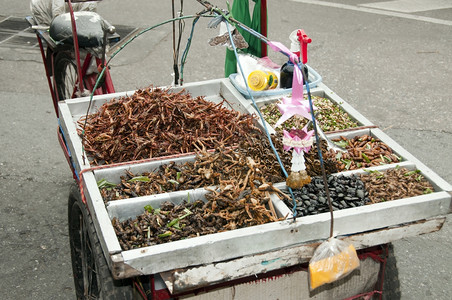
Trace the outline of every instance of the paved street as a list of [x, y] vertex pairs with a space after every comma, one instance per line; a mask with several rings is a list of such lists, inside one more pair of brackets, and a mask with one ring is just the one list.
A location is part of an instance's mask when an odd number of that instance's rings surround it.
[[[288, 35], [295, 29], [302, 28], [313, 39], [308, 49], [308, 64], [322, 75], [324, 83], [426, 165], [448, 182], [452, 184], [452, 123], [450, 117], [452, 110], [452, 50], [452, 0], [400, 1], [342, 0], [334, 1], [286, 0], [268, 0], [269, 39], [289, 45]], [[1, 257], [0, 294], [2, 299], [75, 299], [67, 232], [67, 195], [73, 179], [58, 142], [56, 133], [57, 125], [39, 51], [26, 33], [18, 37], [0, 32], [0, 102], [2, 106], [0, 117], [0, 225]], [[450, 214], [444, 227], [436, 233], [401, 240], [394, 242], [403, 299], [451, 299], [452, 255], [450, 250], [452, 231]], [[150, 86], [169, 85], [172, 80], [172, 28], [169, 24], [152, 30], [138, 38], [114, 58], [111, 71], [116, 90], [123, 91]], [[171, 18], [171, 2], [136, 0], [132, 1], [106, 0], [100, 3], [98, 12], [113, 24], [139, 28], [145, 28]], [[206, 42], [218, 32], [206, 28], [208, 20], [201, 20], [196, 28], [184, 75], [185, 81], [190, 82], [223, 77], [224, 51], [223, 46], [211, 47]], [[11, 17], [23, 18], [29, 14], [29, 1], [0, 1], [0, 22]], [[203, 8], [194, 0], [184, 0], [185, 15], [199, 11]], [[281, 64], [287, 59], [276, 53], [269, 53], [274, 62]], [[210, 2], [226, 9], [225, 1], [215, 0]], [[185, 26], [186, 34], [192, 27], [189, 19]], [[185, 48], [187, 34], [181, 42]]]

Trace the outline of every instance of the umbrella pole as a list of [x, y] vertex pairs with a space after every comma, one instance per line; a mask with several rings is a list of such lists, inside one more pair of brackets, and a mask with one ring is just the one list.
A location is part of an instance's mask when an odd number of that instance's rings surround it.
[[[260, 24], [261, 28], [261, 32], [260, 32], [263, 36], [267, 37], [267, 1], [265, 0], [261, 0], [261, 22]], [[261, 57], [263, 57], [267, 56], [267, 44], [263, 41], [261, 39]]]

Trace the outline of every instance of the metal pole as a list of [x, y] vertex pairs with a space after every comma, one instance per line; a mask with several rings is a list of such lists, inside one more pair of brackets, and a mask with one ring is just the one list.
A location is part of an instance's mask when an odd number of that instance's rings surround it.
[[[265, 0], [261, 0], [261, 19], [260, 28], [261, 26], [260, 32], [263, 36], [267, 37], [267, 1]], [[267, 56], [267, 44], [263, 41], [261, 41], [261, 57], [263, 57]]]
[[[73, 40], [75, 51], [75, 55], [77, 67], [78, 77], [79, 83], [78, 81], [79, 89], [80, 93], [82, 94], [84, 90], [82, 75], [81, 65], [79, 47], [77, 33], [76, 29], [76, 25], [73, 8], [72, 5], [71, 0], [67, 0], [68, 5], [69, 7], [71, 18], [72, 31], [73, 35]], [[58, 100], [62, 100], [64, 99], [60, 99]]]

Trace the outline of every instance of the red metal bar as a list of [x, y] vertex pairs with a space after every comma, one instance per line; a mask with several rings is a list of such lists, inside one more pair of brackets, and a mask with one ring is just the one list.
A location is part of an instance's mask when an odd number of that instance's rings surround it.
[[73, 36], [73, 41], [75, 52], [77, 68], [78, 75], [79, 81], [78, 79], [80, 93], [83, 93], [84, 89], [82, 77], [82, 73], [79, 48], [77, 33], [76, 29], [76, 25], [73, 8], [72, 5], [71, 0], [66, 0], [68, 4], [71, 17], [72, 32]]
[[[96, 83], [98, 74], [94, 74], [86, 75], [93, 56], [89, 53], [85, 56], [85, 60], [82, 69], [82, 77], [84, 81], [84, 86], [91, 91], [93, 90]], [[104, 73], [104, 83], [96, 89], [94, 95], [100, 95], [110, 93], [114, 93], [115, 91], [114, 87], [108, 67], [107, 67]], [[102, 60], [96, 57], [96, 65], [101, 66], [102, 64]], [[102, 69], [99, 70], [99, 67], [98, 68], [99, 73]]]
[[77, 179], [77, 178], [73, 164], [73, 163], [63, 136], [59, 127], [57, 132], [58, 138], [58, 140], [63, 151], [63, 153], [70, 167], [73, 174], [73, 177], [76, 181]]
[[[261, 32], [260, 32], [263, 36], [267, 37], [267, 1], [265, 0], [261, 0]], [[267, 56], [267, 46], [266, 42], [262, 41], [261, 42], [261, 57], [263, 57]]]
[[171, 296], [168, 290], [166, 289], [157, 290], [155, 287], [155, 282], [154, 275], [150, 275], [151, 293], [151, 299], [160, 300], [172, 299], [171, 298]]
[[[109, 69], [108, 65], [104, 72], [103, 77], [103, 81], [102, 87], [98, 87], [103, 89], [102, 90], [102, 91], [98, 93], [101, 94], [114, 93], [115, 91], [114, 87], [109, 70]], [[100, 73], [104, 67], [105, 65], [105, 61], [101, 61], [103, 60], [99, 58], [96, 58], [96, 63], [98, 67], [98, 72]], [[95, 84], [95, 82], [94, 81], [94, 83], [90, 89], [91, 91]]]
[[[57, 113], [57, 117], [59, 117], [58, 110], [58, 101], [63, 100], [65, 99], [59, 99], [59, 96], [57, 90], [56, 91], [57, 87], [56, 80], [54, 75], [54, 73], [52, 77], [53, 85], [55, 88], [54, 90], [56, 102], [55, 100], [54, 104], [56, 107]], [[54, 60], [54, 55], [53, 52], [51, 56], [50, 54], [51, 69], [53, 73], [55, 69]]]
[[51, 94], [54, 108], [57, 116], [58, 118], [58, 111], [57, 100], [55, 94], [55, 92], [52, 85], [52, 81], [51, 81], [49, 69], [46, 62], [47, 62], [46, 55], [44, 51], [44, 49], [41, 38], [39, 35], [40, 34], [36, 34], [41, 53], [42, 58], [44, 66], [48, 84]]
[[87, 71], [90, 65], [92, 57], [91, 53], [88, 52], [85, 57], [84, 62], [82, 68], [82, 77], [83, 75], [82, 79], [85, 75], [86, 76]]
[[[98, 74], [96, 73], [84, 77], [85, 84], [87, 88], [88, 89], [92, 92], [96, 83]], [[103, 85], [100, 86], [99, 85], [95, 91], [94, 90], [94, 95], [100, 95], [105, 94], [103, 87]]]
[[381, 298], [382, 293], [381, 291], [377, 291], [376, 290], [366, 293], [359, 294], [348, 298], [343, 299], [343, 300], [347, 300], [364, 299], [373, 299], [373, 296], [376, 295], [380, 295]]
[[384, 289], [385, 273], [387, 262], [387, 260], [389, 256], [389, 249], [390, 245], [389, 244], [385, 244], [384, 247], [383, 252], [384, 250], [384, 260], [382, 263], [380, 273], [381, 273], [380, 282], [380, 286], [378, 287], [382, 293], [380, 295], [379, 300], [382, 300], [383, 298]]
[[143, 299], [147, 299], [146, 293], [144, 291], [141, 287], [141, 286], [136, 280], [132, 279], [133, 284], [135, 289], [139, 292], [142, 298]]
[[110, 71], [109, 73], [109, 68], [107, 67], [104, 73], [105, 81], [103, 86], [104, 88], [104, 93], [115, 93], [115, 91], [112, 79], [111, 78]]

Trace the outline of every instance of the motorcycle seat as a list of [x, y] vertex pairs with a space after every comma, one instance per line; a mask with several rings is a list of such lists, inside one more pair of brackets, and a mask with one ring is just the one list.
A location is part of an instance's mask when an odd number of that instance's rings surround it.
[[[109, 31], [112, 26], [107, 23], [100, 15], [94, 12], [86, 11], [73, 12], [76, 22], [76, 28], [79, 46], [79, 47], [84, 48], [97, 47], [102, 46], [104, 31], [105, 30]], [[66, 13], [57, 16], [53, 19], [50, 25], [49, 32], [50, 37], [57, 43], [68, 43], [73, 44], [73, 39], [70, 13]]]

